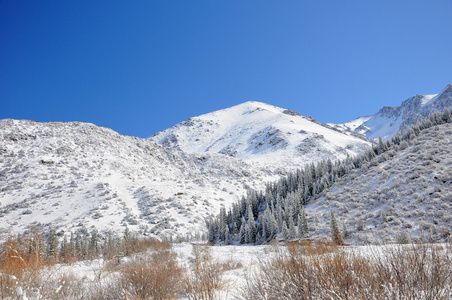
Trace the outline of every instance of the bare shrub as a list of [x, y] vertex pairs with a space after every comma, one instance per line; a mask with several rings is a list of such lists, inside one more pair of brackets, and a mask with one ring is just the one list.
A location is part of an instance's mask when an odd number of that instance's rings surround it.
[[[73, 273], [71, 272], [68, 272], [60, 274], [48, 274], [46, 275], [42, 273], [38, 280], [35, 282], [34, 286], [28, 286], [28, 290], [26, 294], [37, 299], [65, 299], [69, 300], [74, 299], [82, 299], [86, 298], [88, 294], [88, 290], [85, 288], [83, 280]], [[40, 298], [36, 298], [38, 294]]]
[[190, 263], [189, 273], [184, 282], [184, 294], [188, 299], [199, 300], [208, 300], [215, 299], [216, 291], [225, 287], [225, 282], [221, 279], [221, 275], [225, 270], [225, 266], [219, 262], [213, 261], [210, 252], [210, 247], [206, 246], [193, 245], [192, 252], [192, 257]]
[[129, 254], [137, 253], [145, 251], [149, 249], [156, 251], [167, 250], [171, 249], [171, 243], [167, 241], [161, 241], [154, 239], [131, 239], [127, 241], [126, 240], [124, 248], [126, 246]]
[[42, 258], [41, 252], [37, 242], [20, 239], [15, 236], [12, 236], [0, 246], [0, 297], [17, 297], [21, 296], [24, 288], [25, 288], [37, 278], [39, 270], [48, 264], [48, 262]]
[[452, 297], [452, 249], [450, 244], [444, 249], [433, 244], [426, 244], [412, 244], [404, 246], [397, 246], [388, 250], [387, 254], [374, 260], [378, 261], [376, 262], [374, 271], [377, 276], [377, 280], [386, 298], [393, 299], [447, 299]]
[[161, 250], [153, 253], [148, 257], [137, 258], [124, 266], [121, 271], [120, 284], [124, 291], [125, 298], [130, 299], [173, 299], [180, 294], [181, 290], [180, 283], [184, 274], [183, 270], [178, 264], [175, 253], [171, 250]]
[[388, 250], [385, 255], [374, 251], [370, 254], [361, 254], [351, 249], [339, 249], [339, 251], [317, 255], [305, 256], [305, 250], [300, 250], [296, 247], [287, 251], [279, 250], [274, 257], [261, 260], [257, 271], [246, 277], [246, 285], [243, 289], [240, 297], [244, 299], [449, 299], [452, 295], [452, 248], [449, 244], [446, 248], [428, 244], [387, 246]]

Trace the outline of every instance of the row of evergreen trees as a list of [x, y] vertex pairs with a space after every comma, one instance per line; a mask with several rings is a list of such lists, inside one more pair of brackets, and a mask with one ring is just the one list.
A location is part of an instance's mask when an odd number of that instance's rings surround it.
[[[275, 182], [267, 184], [264, 192], [260, 191], [248, 190], [246, 197], [233, 204], [228, 211], [222, 207], [218, 216], [207, 221], [208, 237], [209, 242], [228, 244], [234, 243], [245, 244], [262, 244], [277, 236], [289, 240], [309, 237], [309, 227], [307, 215], [304, 206], [328, 189], [340, 178], [352, 170], [370, 162], [377, 162], [376, 157], [391, 149], [408, 142], [419, 134], [423, 130], [438, 125], [452, 122], [452, 117], [449, 108], [441, 112], [434, 112], [422, 121], [408, 127], [401, 132], [396, 133], [393, 138], [384, 142], [381, 138], [369, 149], [358, 155], [334, 162], [329, 159], [316, 164], [312, 163], [291, 173]], [[342, 244], [342, 234], [338, 227], [333, 211], [331, 211], [331, 239], [338, 244]]]

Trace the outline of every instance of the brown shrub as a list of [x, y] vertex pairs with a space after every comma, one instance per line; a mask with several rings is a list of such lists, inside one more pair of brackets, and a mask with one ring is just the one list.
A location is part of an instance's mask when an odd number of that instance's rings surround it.
[[192, 252], [192, 259], [191, 257], [189, 272], [183, 283], [185, 296], [189, 299], [198, 300], [210, 300], [215, 298], [216, 291], [224, 288], [226, 283], [221, 279], [221, 275], [231, 264], [227, 263], [225, 264], [212, 260], [210, 253], [210, 246], [203, 246], [193, 245]]
[[150, 257], [137, 259], [126, 264], [121, 271], [120, 283], [127, 299], [174, 299], [179, 295], [181, 290], [180, 283], [184, 274], [177, 262], [175, 253], [170, 250], [162, 250], [153, 253]]
[[413, 245], [386, 246], [388, 252], [381, 254], [374, 252], [369, 255], [363, 255], [350, 249], [342, 249], [333, 252], [316, 255], [306, 255], [306, 246], [294, 246], [286, 251], [279, 250], [273, 258], [261, 260], [257, 271], [246, 278], [246, 285], [242, 291], [241, 298], [246, 299], [447, 299], [452, 297], [452, 248], [449, 244], [446, 250], [429, 244]]

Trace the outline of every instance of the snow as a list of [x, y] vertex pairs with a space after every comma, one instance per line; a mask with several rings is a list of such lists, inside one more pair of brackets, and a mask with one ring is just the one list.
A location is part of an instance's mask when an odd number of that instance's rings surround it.
[[434, 102], [436, 100], [435, 98], [439, 95], [437, 94], [432, 94], [428, 95], [423, 95], [421, 102], [421, 106], [424, 106], [430, 103], [430, 102]]
[[397, 108], [384, 108], [374, 116], [358, 118], [346, 124], [326, 125], [295, 112], [260, 102], [249, 102], [189, 119], [155, 135], [148, 140], [120, 135], [110, 129], [79, 122], [62, 123], [56, 122], [42, 123], [23, 120], [0, 119], [0, 233], [22, 232], [34, 226], [51, 227], [67, 232], [96, 227], [100, 231], [123, 232], [127, 225], [130, 230], [153, 236], [183, 235], [205, 232], [205, 218], [217, 213], [222, 206], [227, 208], [246, 193], [247, 186], [262, 191], [266, 184], [306, 164], [326, 159], [341, 159], [358, 153], [370, 146], [369, 141], [353, 136], [360, 131], [372, 138], [392, 136], [398, 129], [421, 118], [424, 114], [452, 106], [452, 85], [437, 95], [417, 95], [405, 101]]
[[[354, 244], [371, 243], [385, 243], [396, 240], [401, 233], [406, 233], [417, 239], [423, 234], [427, 234], [434, 241], [442, 240], [451, 231], [452, 217], [452, 178], [448, 167], [452, 162], [452, 153], [450, 147], [452, 143], [452, 124], [444, 124], [422, 131], [420, 135], [411, 141], [409, 146], [391, 150], [376, 158], [360, 169], [354, 170], [339, 180], [328, 190], [322, 195], [308, 204], [306, 209], [313, 239], [328, 236], [329, 228], [329, 213], [332, 208], [335, 212], [338, 222], [347, 226], [350, 236], [347, 241]], [[359, 230], [359, 222], [365, 223], [364, 230]]]
[[[213, 262], [217, 263], [232, 262], [238, 267], [231, 270], [226, 270], [221, 276], [221, 280], [225, 282], [225, 287], [220, 290], [216, 290], [214, 294], [215, 299], [237, 299], [240, 295], [242, 288], [246, 288], [246, 278], [259, 270], [259, 262], [263, 260], [268, 260], [279, 254], [285, 255], [287, 248], [283, 246], [268, 245], [264, 246], [250, 246], [207, 246]], [[116, 267], [108, 267], [110, 261], [101, 259], [97, 259], [92, 261], [84, 261], [76, 262], [71, 265], [56, 265], [41, 271], [41, 278], [47, 278], [46, 284], [52, 277], [58, 284], [54, 286], [57, 291], [65, 285], [73, 284], [72, 288], [77, 287], [77, 281], [83, 285], [78, 288], [95, 290], [95, 288], [108, 288], [108, 282], [120, 275], [121, 265], [134, 259], [128, 257], [123, 259], [122, 263]], [[400, 253], [405, 247], [409, 251], [413, 251], [413, 245], [372, 245], [368, 246], [353, 246], [341, 247], [339, 250], [367, 259], [375, 260], [379, 262], [384, 262], [386, 255], [390, 260], [392, 253]], [[173, 249], [177, 255], [178, 263], [187, 271], [189, 267], [189, 261], [192, 256], [192, 251], [193, 245], [188, 243], [173, 244]], [[448, 244], [439, 244], [433, 245], [425, 244], [433, 249], [446, 249]], [[16, 289], [20, 290], [20, 294], [25, 296], [25, 292], [26, 286], [22, 287], [19, 283]], [[36, 299], [43, 299], [39, 297], [39, 290], [35, 290]], [[151, 252], [138, 254], [142, 257], [151, 254]], [[70, 281], [67, 284], [64, 279]], [[327, 253], [320, 255], [330, 255]]]
[[165, 146], [179, 149], [191, 153], [221, 153], [241, 159], [258, 167], [273, 171], [293, 169], [300, 167], [307, 163], [329, 158], [334, 159], [344, 158], [348, 155], [354, 155], [370, 145], [367, 141], [340, 133], [327, 126], [288, 110], [259, 102], [246, 102], [236, 106], [191, 118], [168, 129], [157, 133], [149, 139]]
[[438, 94], [416, 95], [402, 102], [401, 106], [395, 107], [385, 107], [375, 114], [371, 116], [358, 118], [352, 121], [340, 124], [328, 124], [338, 129], [345, 133], [356, 133], [363, 134], [372, 139], [377, 140], [380, 136], [384, 141], [395, 135], [398, 130], [402, 130], [407, 126], [415, 123], [435, 111], [443, 111], [446, 107], [451, 109], [452, 96], [450, 92], [452, 86], [448, 85], [442, 92]]
[[85, 123], [44, 123], [14, 120], [0, 120], [0, 169], [2, 178], [0, 182], [0, 227], [3, 232], [21, 232], [33, 226], [53, 227], [66, 232], [95, 227], [100, 231], [122, 233], [127, 225], [131, 231], [160, 236], [203, 233], [205, 229], [205, 218], [218, 211], [222, 205], [227, 207], [246, 193], [246, 186], [262, 190], [265, 183], [277, 179], [275, 175], [247, 164], [240, 160], [220, 154], [189, 154], [176, 150], [167, 149], [147, 140], [119, 135], [112, 130]]

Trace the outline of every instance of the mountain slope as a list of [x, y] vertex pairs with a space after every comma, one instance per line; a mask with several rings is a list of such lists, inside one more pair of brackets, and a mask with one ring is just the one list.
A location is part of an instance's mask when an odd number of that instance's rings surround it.
[[441, 113], [435, 112], [421, 122], [406, 128], [405, 132], [385, 142], [381, 142], [359, 155], [335, 162], [326, 161], [306, 166], [281, 178], [277, 181], [266, 185], [265, 191], [251, 191], [246, 197], [233, 204], [230, 211], [221, 211], [217, 218], [209, 222], [209, 241], [228, 244], [266, 243], [274, 238], [288, 240], [303, 238], [322, 240], [327, 239], [339, 244], [343, 244], [343, 239], [354, 244], [368, 243], [409, 242], [410, 237], [421, 238], [426, 237], [436, 241], [447, 241], [452, 233], [452, 178], [450, 171], [452, 164], [452, 116], [450, 110], [446, 109]]
[[370, 145], [368, 141], [341, 133], [308, 117], [304, 117], [293, 111], [258, 102], [246, 102], [239, 105], [188, 119], [168, 129], [157, 133], [149, 139], [170, 148], [176, 148], [191, 153], [219, 153], [235, 157], [263, 168], [275, 171], [285, 172], [290, 169], [294, 169], [307, 163], [329, 158], [334, 159], [339, 159], [356, 154]]
[[381, 137], [385, 140], [393, 136], [398, 130], [402, 130], [408, 126], [417, 122], [428, 116], [431, 112], [442, 111], [446, 108], [452, 109], [452, 85], [448, 85], [440, 94], [428, 95], [416, 95], [406, 100], [398, 107], [383, 107], [379, 112], [372, 116], [359, 118], [347, 123], [339, 124], [329, 124], [332, 126], [344, 132], [352, 133], [351, 132], [363, 134], [372, 139], [377, 139]]
[[354, 170], [334, 184], [330, 190], [323, 196], [311, 202], [307, 206], [313, 236], [321, 236], [329, 233], [330, 215], [330, 210], [334, 210], [341, 229], [344, 223], [349, 235], [348, 239], [362, 243], [377, 242], [402, 241], [410, 236], [417, 237], [424, 235], [435, 240], [446, 240], [452, 233], [452, 175], [450, 171], [452, 166], [452, 123], [432, 127], [421, 132], [421, 134], [408, 142], [403, 142], [398, 146], [376, 157], [362, 168]]
[[85, 123], [43, 123], [7, 119], [0, 121], [0, 229], [6, 232], [21, 232], [30, 226], [50, 226], [72, 230], [93, 226], [100, 230], [124, 231], [126, 224], [131, 230], [163, 235], [205, 232], [205, 218], [243, 195], [246, 191], [245, 186], [262, 187], [264, 182], [274, 177], [239, 160], [219, 154], [187, 154], [174, 149], [166, 149], [147, 140], [121, 135], [109, 129]]

